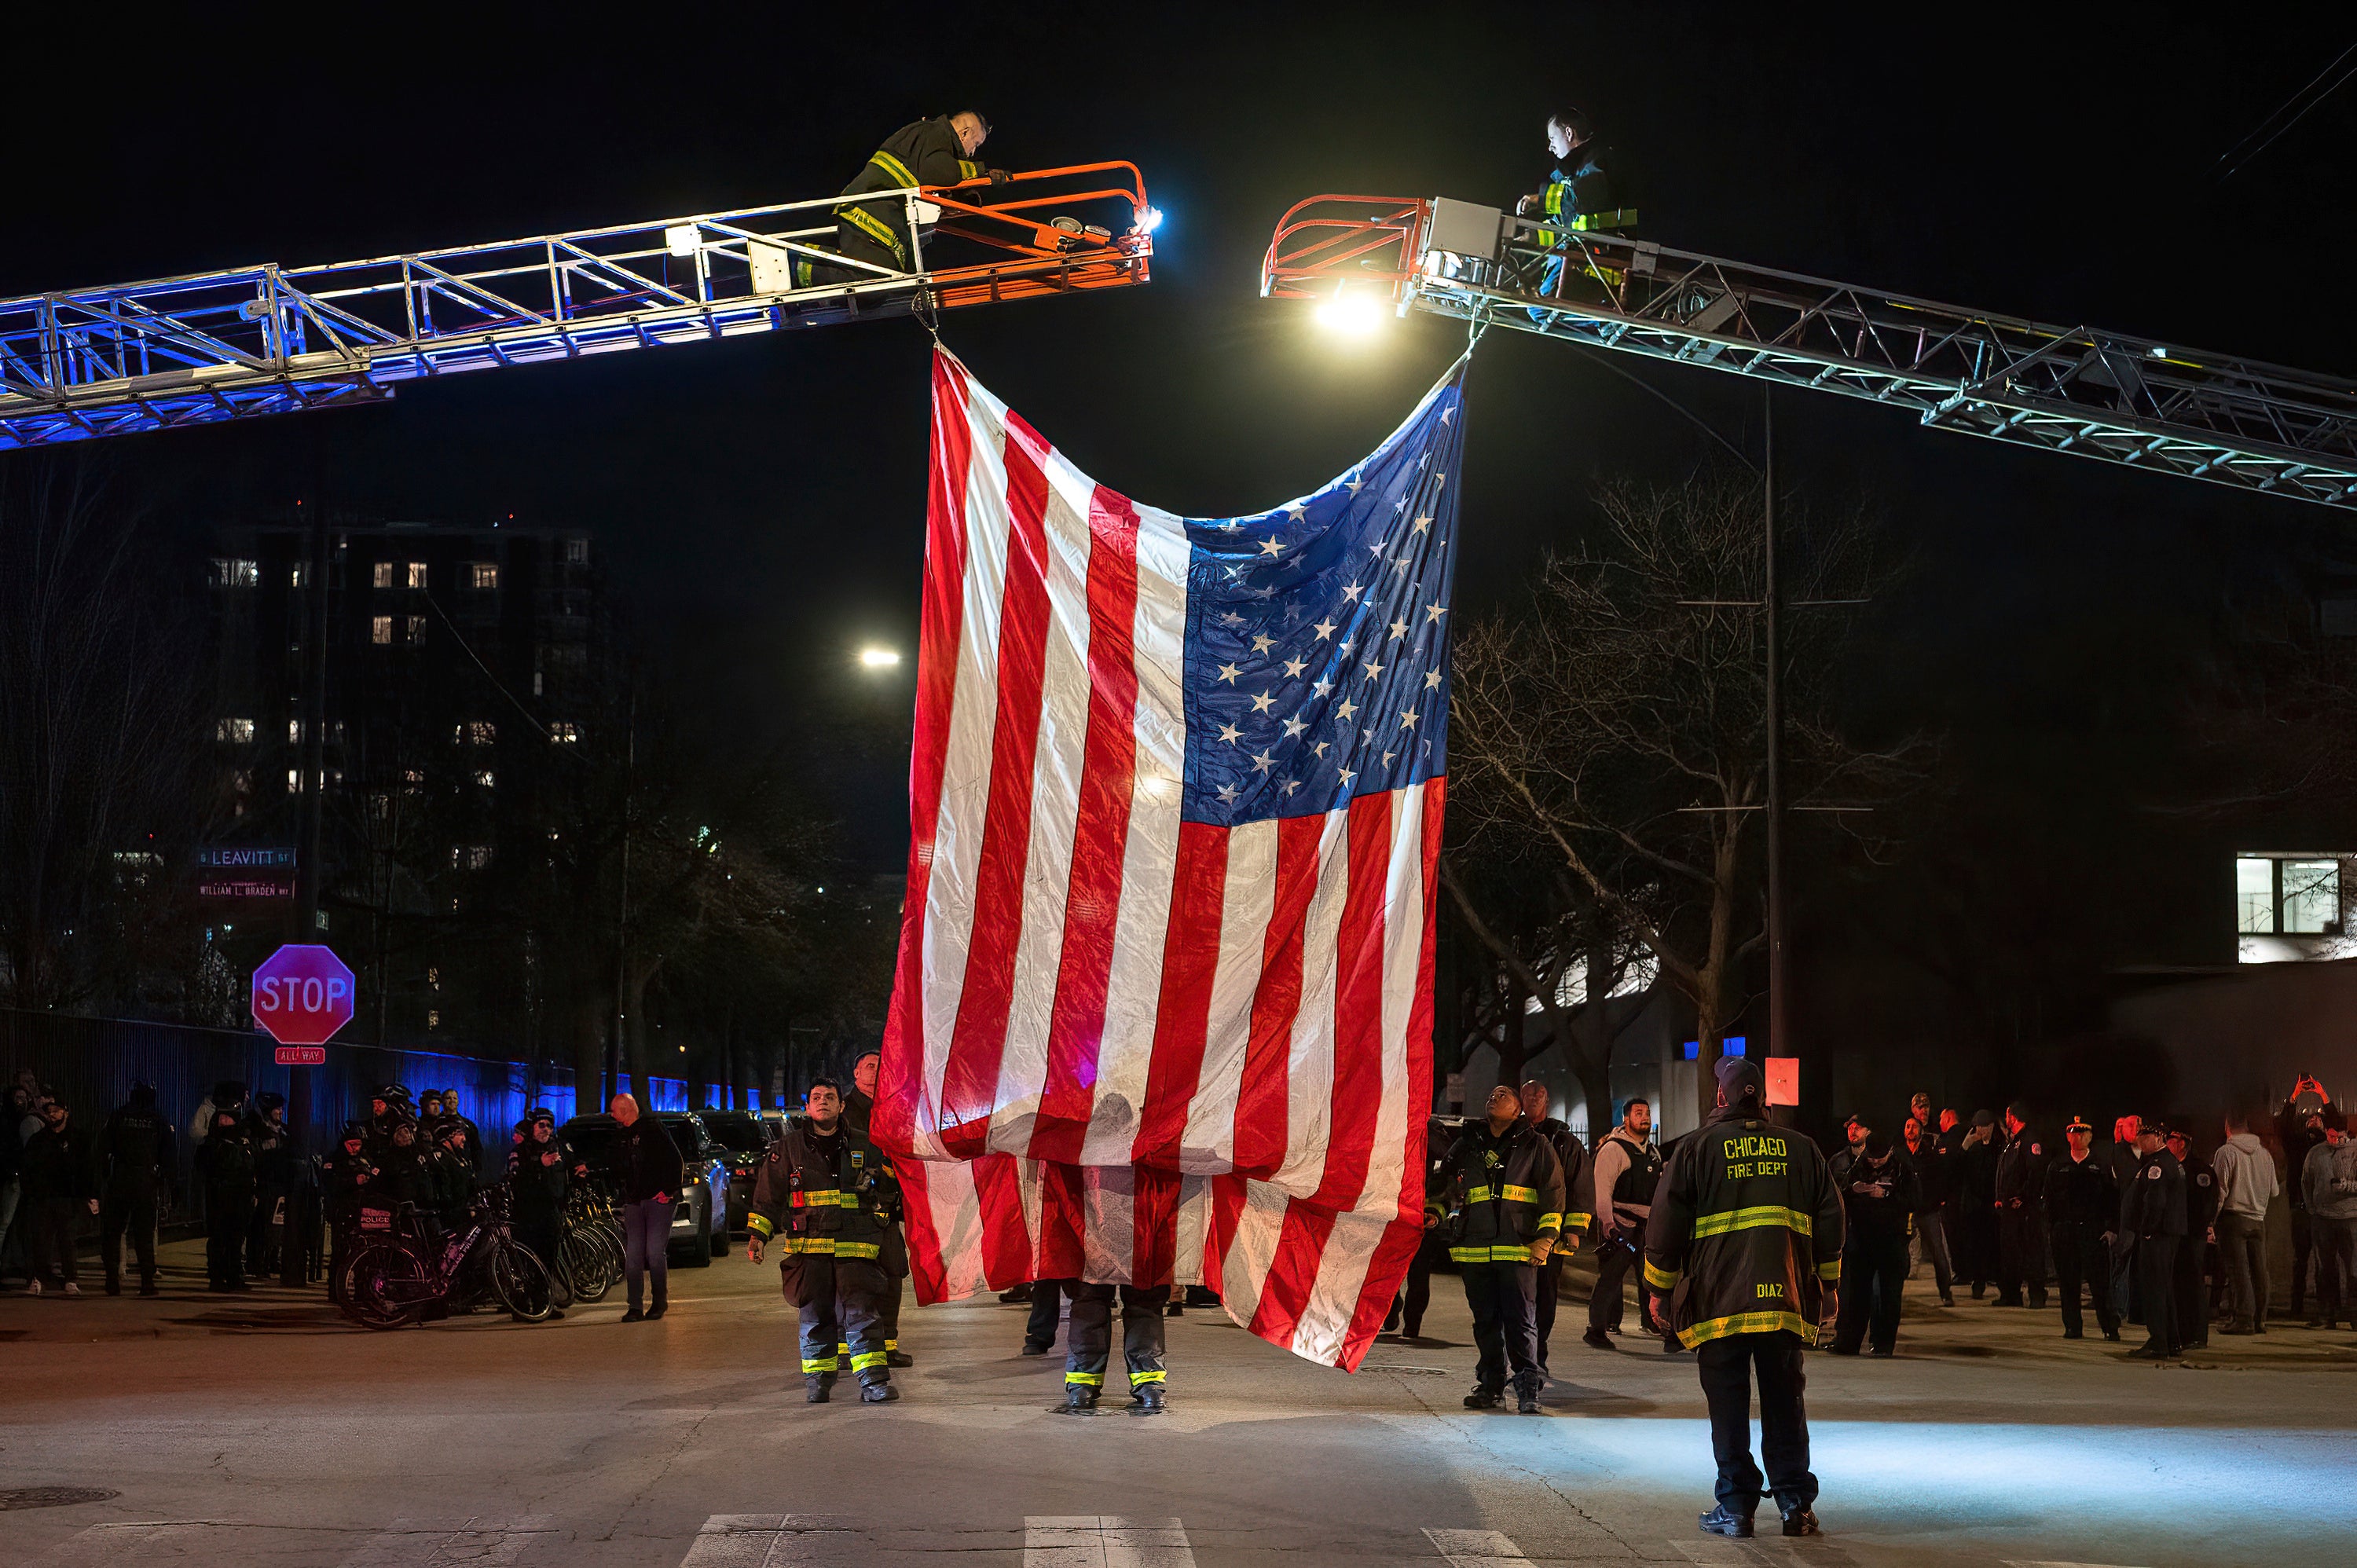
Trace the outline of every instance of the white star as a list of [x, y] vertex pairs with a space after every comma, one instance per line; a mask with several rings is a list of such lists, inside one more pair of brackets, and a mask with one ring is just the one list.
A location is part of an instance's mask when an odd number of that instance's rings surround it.
[[1223, 664], [1218, 667], [1218, 680], [1233, 684], [1241, 671], [1234, 664]]
[[1380, 556], [1384, 549], [1384, 541], [1378, 540], [1370, 543], [1368, 547], [1372, 553]]
[[1254, 653], [1265, 654], [1274, 645], [1275, 639], [1265, 635], [1255, 635], [1253, 639]]
[[1361, 730], [1362, 740], [1372, 743], [1372, 732], [1371, 728], [1366, 728]]
[[1363, 481], [1356, 479], [1345, 480], [1346, 487], [1354, 498], [1363, 487]]
[[1338, 651], [1346, 655], [1351, 650], [1353, 644], [1349, 640], [1345, 640], [1338, 644]]
[[1311, 748], [1314, 755], [1322, 758], [1323, 753], [1330, 747], [1330, 743], [1321, 741], [1314, 744]]
[[1273, 705], [1273, 694], [1265, 691], [1251, 699], [1254, 713], [1267, 713]]
[[1379, 678], [1384, 666], [1375, 661], [1362, 662], [1362, 668], [1371, 681]]
[[1283, 793], [1289, 795], [1298, 789], [1299, 784], [1297, 780], [1287, 779], [1283, 786]]
[[1223, 785], [1217, 792], [1219, 799], [1224, 803], [1232, 803], [1238, 797], [1239, 792], [1233, 785]]
[[1338, 716], [1344, 721], [1350, 720], [1358, 710], [1355, 704], [1346, 698], [1337, 708]]
[[1355, 601], [1364, 590], [1364, 585], [1354, 581], [1345, 586], [1343, 590], [1346, 599]]
[[1403, 618], [1391, 623], [1389, 629], [1392, 639], [1395, 640], [1401, 639], [1405, 635], [1408, 628]]
[[1285, 661], [1284, 668], [1288, 678], [1299, 678], [1306, 669], [1306, 660], [1293, 659]]
[[1232, 627], [1243, 624], [1243, 618], [1232, 610], [1222, 614], [1221, 618], [1222, 623]]
[[1454, 405], [1444, 408], [1441, 417], [1444, 425], [1449, 424], [1453, 418]]
[[1241, 530], [1242, 524], [1240, 521], [1232, 520], [1221, 522], [1217, 525], [1220, 530], [1223, 532], [1232, 532]]
[[1263, 541], [1259, 547], [1261, 552], [1274, 558], [1281, 555], [1284, 548], [1283, 544], [1274, 537]]
[[1426, 610], [1429, 622], [1437, 623], [1447, 612], [1447, 607], [1437, 605], [1426, 606]]
[[1428, 466], [1430, 453], [1427, 451], [1419, 456], [1418, 468], [1423, 468]]
[[1445, 484], [1448, 476], [1445, 470], [1434, 477], [1434, 482], [1437, 489]]
[[1318, 697], [1322, 698], [1330, 695], [1333, 688], [1331, 681], [1321, 679], [1313, 683], [1313, 690]]
[[1419, 717], [1414, 710], [1406, 710], [1402, 712], [1401, 718], [1402, 727], [1411, 729], [1415, 727]]
[[1356, 776], [1354, 771], [1348, 769], [1339, 769], [1340, 783], [1346, 787], [1350, 785]]
[[1388, 750], [1382, 754], [1382, 760], [1384, 766], [1390, 766], [1396, 753]]
[[1265, 773], [1273, 768], [1275, 758], [1271, 753], [1265, 752], [1254, 755], [1253, 759], [1255, 770]]
[[1395, 504], [1395, 510], [1400, 511], [1405, 511], [1407, 502], [1407, 498], [1402, 497]]
[[1237, 726], [1222, 725], [1218, 738], [1223, 742], [1233, 744], [1240, 742], [1240, 730]]
[[1441, 683], [1441, 676], [1439, 671], [1426, 671], [1424, 678], [1426, 688], [1429, 690], [1437, 690]]
[[1307, 725], [1297, 718], [1289, 718], [1283, 722], [1285, 733], [1287, 738], [1297, 737], [1306, 730]]
[[1301, 521], [1306, 516], [1306, 505], [1297, 501], [1283, 509], [1295, 521]]
[[1243, 567], [1231, 565], [1225, 568], [1226, 574], [1231, 581], [1239, 582], [1243, 581]]
[[1416, 518], [1413, 523], [1412, 532], [1419, 533], [1427, 532], [1435, 520], [1429, 515], [1426, 515]]
[[1329, 618], [1318, 623], [1311, 628], [1320, 640], [1329, 639], [1336, 628], [1336, 624]]
[[1394, 561], [1393, 565], [1395, 572], [1404, 575], [1409, 568], [1410, 561], [1404, 556]]

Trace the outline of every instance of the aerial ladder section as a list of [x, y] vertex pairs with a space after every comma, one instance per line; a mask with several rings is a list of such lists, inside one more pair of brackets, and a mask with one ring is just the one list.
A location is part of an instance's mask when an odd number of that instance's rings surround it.
[[1334, 306], [1413, 310], [1907, 408], [1930, 426], [2338, 507], [2357, 509], [2357, 382], [2084, 327], [2050, 326], [1676, 250], [1615, 232], [1586, 231], [1452, 199], [1321, 196], [1296, 204], [1281, 220], [1263, 263], [1263, 295], [1319, 299]]
[[863, 207], [898, 198], [915, 242], [905, 273], [845, 256], [834, 249], [842, 196], [315, 266], [263, 264], [119, 285], [57, 291], [0, 301], [0, 450], [386, 399], [400, 383], [436, 376], [863, 319], [946, 311], [1018, 299], [1144, 285], [1149, 279], [1155, 213], [1135, 165], [1109, 162], [1015, 174], [1008, 181], [862, 193]]

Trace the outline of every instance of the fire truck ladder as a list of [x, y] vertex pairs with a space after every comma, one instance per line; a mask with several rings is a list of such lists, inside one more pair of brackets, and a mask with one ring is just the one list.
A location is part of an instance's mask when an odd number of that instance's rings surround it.
[[836, 252], [838, 197], [310, 267], [264, 264], [128, 285], [46, 293], [0, 301], [0, 450], [390, 398], [396, 383], [446, 374], [897, 315], [923, 314], [1016, 299], [1141, 285], [1149, 280], [1154, 214], [1135, 166], [1116, 161], [1018, 174], [994, 190], [985, 182], [863, 193], [861, 204], [899, 201], [915, 243], [904, 273]]
[[1323, 196], [1297, 204], [1280, 221], [1262, 266], [1262, 294], [1372, 308], [1379, 300], [1405, 317], [1410, 309], [1909, 408], [1927, 425], [2339, 507], [2357, 509], [2357, 382], [2094, 329], [2045, 325], [1680, 251], [1612, 233], [1565, 230], [1455, 200]]

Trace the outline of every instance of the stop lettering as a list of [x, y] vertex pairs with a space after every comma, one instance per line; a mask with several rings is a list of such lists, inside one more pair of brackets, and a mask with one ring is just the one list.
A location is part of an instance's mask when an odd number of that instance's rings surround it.
[[251, 1005], [255, 1023], [284, 1046], [317, 1046], [325, 1044], [354, 1015], [356, 997], [354, 974], [328, 947], [312, 944], [289, 944], [282, 947], [253, 972]]

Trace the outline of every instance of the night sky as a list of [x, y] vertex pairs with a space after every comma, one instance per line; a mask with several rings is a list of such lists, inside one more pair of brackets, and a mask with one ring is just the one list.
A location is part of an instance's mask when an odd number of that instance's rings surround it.
[[[1016, 169], [1119, 156], [1137, 162], [1166, 216], [1150, 288], [954, 315], [944, 336], [982, 379], [1096, 478], [1142, 499], [1194, 515], [1252, 511], [1311, 489], [1372, 449], [1459, 346], [1461, 328], [1422, 317], [1370, 348], [1342, 351], [1254, 288], [1257, 261], [1284, 207], [1319, 191], [1450, 196], [1503, 205], [1542, 183], [1546, 111], [1578, 104], [1616, 148], [1654, 241], [2063, 324], [2082, 321], [2343, 374], [2357, 360], [2339, 295], [2357, 237], [2349, 172], [2357, 91], [2341, 93], [2223, 183], [2218, 157], [2352, 40], [2344, 9], [2212, 10], [2197, 25], [2145, 5], [2014, 8], [1567, 5], [1534, 7], [1172, 8], [939, 14], [868, 7], [395, 12], [328, 34], [277, 9], [205, 8], [200, 21], [16, 38], [6, 78], [12, 131], [0, 293], [123, 280], [268, 259], [294, 264], [832, 193], [897, 125], [971, 103], [996, 122], [985, 159]], [[905, 320], [408, 386], [392, 407], [130, 439], [107, 455], [183, 531], [308, 495], [317, 439], [333, 504], [381, 517], [519, 521], [592, 530], [642, 627], [753, 749], [794, 742], [852, 674], [848, 650], [873, 636], [911, 646], [922, 524], [927, 341]], [[1878, 502], [1920, 567], [1882, 622], [1867, 703], [1890, 722], [1940, 727], [1980, 829], [2034, 860], [2038, 824], [2100, 844], [2089, 918], [2149, 908], [2125, 942], [2155, 961], [2199, 956], [2223, 914], [2227, 866], [2171, 857], [2169, 830], [2127, 828], [2186, 742], [2177, 700], [2187, 649], [2221, 611], [2221, 589], [2331, 532], [2322, 510], [1919, 429], [1904, 414], [1793, 392], [1779, 402], [1780, 460], [1798, 500]], [[1495, 333], [1470, 373], [1459, 613], [1499, 606], [1544, 548], [1577, 538], [1598, 478], [1677, 478], [1707, 457], [1707, 443], [1641, 393], [1558, 346]], [[1630, 363], [1740, 439], [1757, 433], [1758, 391], [1731, 377]], [[1844, 1012], [1840, 962], [1810, 961], [1827, 1026], [1900, 1033], [1933, 993], [1902, 984]], [[896, 865], [903, 807], [873, 792], [850, 824], [857, 854]]]

